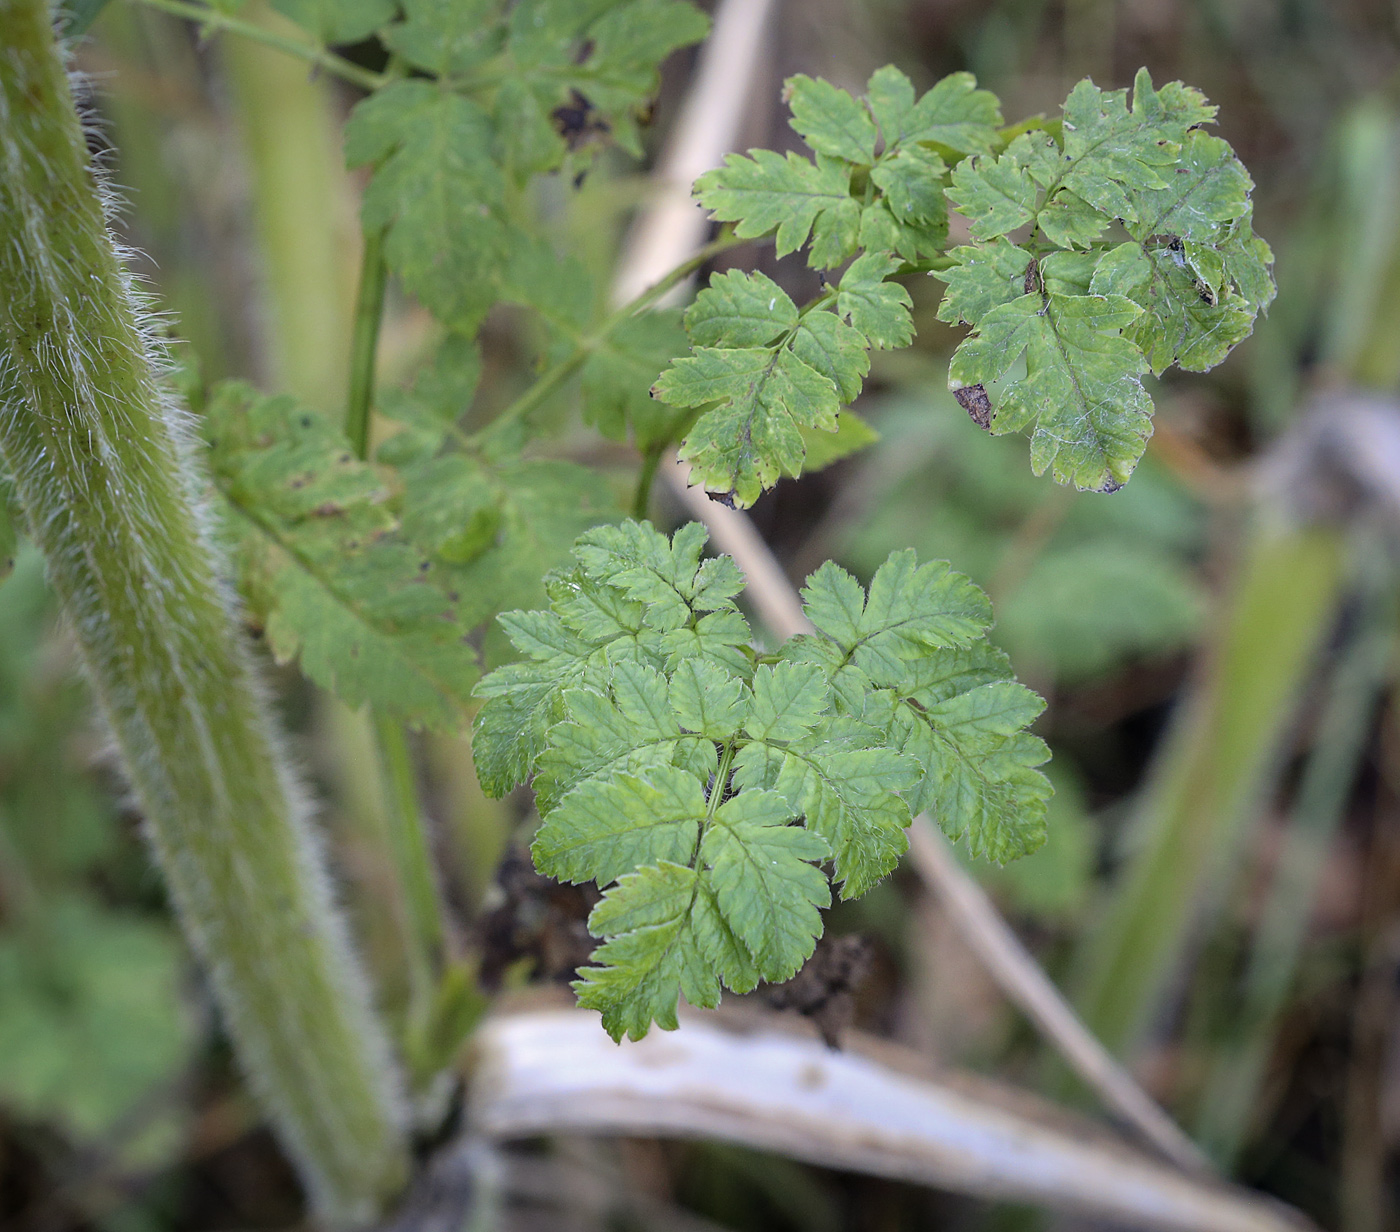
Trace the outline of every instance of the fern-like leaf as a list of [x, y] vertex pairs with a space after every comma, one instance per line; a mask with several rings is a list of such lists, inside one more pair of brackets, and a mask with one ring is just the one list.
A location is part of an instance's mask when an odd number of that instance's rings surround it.
[[[928, 807], [951, 834], [966, 837], [972, 849], [1004, 860], [1039, 845], [1049, 787], [1033, 766], [1045, 758], [1043, 746], [1022, 730], [1038, 713], [1039, 699], [1009, 679], [1004, 659], [984, 641], [991, 614], [985, 595], [943, 563], [919, 564], [911, 552], [896, 553], [877, 571], [868, 592], [835, 565], [821, 568], [803, 593], [816, 634], [793, 639], [777, 656], [759, 657], [735, 602], [743, 581], [729, 557], [701, 560], [706, 532], [692, 523], [668, 539], [643, 522], [589, 530], [575, 545], [576, 567], [548, 580], [552, 611], [508, 613], [501, 619], [524, 659], [482, 679], [475, 745], [483, 785], [496, 795], [530, 779], [542, 819], [532, 850], [540, 871], [570, 882], [595, 881], [605, 892], [589, 927], [603, 942], [576, 984], [582, 1004], [598, 1009], [613, 1036], [642, 1036], [652, 1023], [674, 1027], [678, 995], [699, 1006], [715, 1005], [724, 987], [737, 991], [790, 977], [813, 951], [833, 876], [845, 898], [862, 894], [897, 865], [913, 809]], [[743, 333], [753, 281], [731, 278], [725, 330]]]

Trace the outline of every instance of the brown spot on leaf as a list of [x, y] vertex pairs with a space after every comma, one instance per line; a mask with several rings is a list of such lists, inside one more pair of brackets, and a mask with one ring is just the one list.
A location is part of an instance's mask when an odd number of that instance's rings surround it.
[[1023, 281], [1023, 294], [1030, 294], [1041, 289], [1041, 283], [1038, 264], [1036, 260], [1032, 259], [1026, 269]]
[[984, 386], [979, 383], [954, 390], [954, 397], [975, 423], [985, 430], [989, 429], [992, 415], [992, 407]]
[[1105, 482], [1098, 490], [1101, 494], [1111, 494], [1121, 490], [1124, 484], [1110, 477]]
[[556, 131], [567, 143], [571, 150], [575, 150], [610, 132], [610, 126], [600, 115], [592, 102], [577, 89], [572, 89], [570, 102], [554, 108], [551, 115]]

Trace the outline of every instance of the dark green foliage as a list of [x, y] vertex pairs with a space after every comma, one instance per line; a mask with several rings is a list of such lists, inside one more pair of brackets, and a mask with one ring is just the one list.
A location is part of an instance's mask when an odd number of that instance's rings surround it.
[[[346, 130], [348, 163], [374, 168], [362, 207], [366, 229], [387, 229], [386, 258], [406, 287], [446, 324], [464, 331], [474, 330], [496, 299], [510, 296], [504, 280], [517, 254], [534, 243], [519, 209], [520, 192], [531, 176], [589, 157], [590, 147], [605, 137], [640, 155], [638, 124], [657, 85], [657, 65], [670, 51], [704, 37], [708, 22], [692, 5], [675, 0], [598, 0], [587, 3], [529, 0], [507, 6], [499, 0], [407, 0], [402, 21], [389, 24], [395, 9], [381, 0], [358, 0], [347, 6], [322, 0], [282, 0], [282, 9], [328, 41], [351, 40], [379, 28], [386, 43], [410, 65], [441, 78], [437, 83], [417, 76], [393, 81], [357, 106]], [[537, 266], [539, 299], [549, 299], [555, 290], [556, 272]]]
[[404, 462], [400, 471], [359, 462], [341, 432], [288, 397], [263, 398], [236, 382], [220, 388], [210, 400], [206, 421], [211, 461], [229, 532], [235, 538], [245, 598], [279, 659], [298, 657], [307, 675], [354, 706], [366, 702], [412, 725], [459, 728], [480, 668], [480, 648], [471, 631], [502, 607], [538, 595], [540, 575], [561, 556], [579, 529], [606, 515], [611, 500], [592, 472], [563, 462], [489, 461], [469, 454], [436, 452], [450, 432], [450, 420], [435, 417], [420, 390], [396, 403], [409, 422], [402, 448], [387, 450]]
[[964, 838], [970, 850], [1001, 862], [1041, 845], [1049, 784], [1035, 768], [1047, 756], [1043, 744], [1023, 730], [1041, 710], [1041, 700], [1012, 680], [1005, 657], [986, 643], [991, 608], [979, 589], [941, 562], [919, 565], [911, 551], [893, 553], [865, 589], [831, 563], [814, 573], [802, 595], [816, 633], [793, 639], [775, 655], [758, 655], [736, 601], [743, 579], [728, 556], [701, 561], [706, 532], [692, 523], [668, 540], [643, 522], [587, 531], [574, 547], [576, 567], [548, 578], [551, 611], [507, 613], [501, 619], [523, 659], [484, 678], [474, 746], [483, 785], [498, 795], [532, 778], [543, 822], [532, 848], [538, 868], [565, 881], [594, 881], [607, 890], [589, 925], [605, 941], [577, 985], [581, 1003], [600, 1010], [613, 1036], [641, 1037], [653, 1022], [673, 1028], [678, 992], [700, 1007], [717, 1004], [722, 986], [738, 992], [790, 977], [811, 953], [829, 897], [826, 864], [843, 898], [858, 897], [893, 869], [904, 849], [911, 811], [930, 810], [950, 836]]
[[[949, 382], [964, 406], [995, 434], [1032, 428], [1032, 468], [1085, 489], [1113, 490], [1129, 478], [1151, 433], [1152, 403], [1139, 378], [1175, 364], [1201, 372], [1215, 365], [1251, 330], [1256, 315], [1273, 297], [1269, 248], [1251, 233], [1250, 179], [1226, 142], [1200, 131], [1216, 114], [1199, 93], [1175, 82], [1157, 91], [1144, 70], [1135, 83], [1131, 109], [1125, 91], [1104, 92], [1085, 80], [1069, 95], [1060, 124], [1021, 133], [999, 153], [969, 157], [954, 170], [948, 196], [970, 221], [974, 245], [953, 249], [954, 267], [936, 274], [950, 285], [939, 318], [975, 327], [953, 357]], [[1016, 245], [1007, 236], [1029, 226], [1029, 236]], [[1024, 376], [1013, 367], [1024, 354]]]

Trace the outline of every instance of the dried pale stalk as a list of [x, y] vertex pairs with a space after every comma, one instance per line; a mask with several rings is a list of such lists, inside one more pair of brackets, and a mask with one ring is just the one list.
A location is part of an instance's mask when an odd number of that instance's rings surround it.
[[1285, 1207], [1237, 1188], [1191, 1177], [1041, 1103], [986, 1079], [935, 1074], [915, 1054], [859, 1036], [848, 1038], [849, 1051], [835, 1053], [817, 1041], [725, 1014], [684, 1015], [680, 1029], [617, 1046], [597, 1028], [596, 1015], [574, 1010], [533, 1010], [490, 1019], [477, 1036], [469, 1110], [477, 1134], [502, 1139], [566, 1132], [720, 1138], [829, 1167], [933, 1185], [969, 1194], [1041, 1204], [1054, 1210], [1081, 1212], [1127, 1226], [1197, 1232], [1296, 1232], [1311, 1225]]

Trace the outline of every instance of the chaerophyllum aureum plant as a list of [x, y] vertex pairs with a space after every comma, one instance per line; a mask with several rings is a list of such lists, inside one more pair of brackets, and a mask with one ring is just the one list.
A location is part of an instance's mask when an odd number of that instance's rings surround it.
[[[407, 1167], [400, 1086], [340, 924], [235, 618], [345, 703], [370, 706], [387, 764], [406, 766], [404, 727], [474, 731], [476, 767], [488, 793], [532, 786], [541, 821], [532, 849], [541, 872], [604, 889], [588, 926], [601, 943], [575, 986], [616, 1038], [674, 1025], [680, 995], [699, 1007], [793, 974], [812, 952], [831, 893], [858, 897], [897, 866], [912, 815], [925, 812], [974, 853], [1004, 862], [1044, 839], [1046, 748], [1026, 730], [1042, 706], [988, 641], [989, 600], [951, 566], [895, 550], [866, 587], [830, 563], [802, 591], [813, 632], [764, 650], [737, 606], [743, 576], [690, 524], [668, 538], [645, 521], [658, 462], [678, 450], [697, 485], [735, 507], [872, 439], [851, 411], [877, 351], [913, 341], [909, 279], [931, 274], [946, 285], [938, 317], [971, 328], [951, 359], [950, 387], [976, 424], [994, 433], [1030, 431], [1032, 468], [1082, 488], [1110, 492], [1128, 481], [1152, 430], [1145, 374], [1219, 364], [1273, 296], [1268, 247], [1251, 232], [1250, 182], [1197, 90], [1139, 75], [1130, 94], [1080, 82], [1057, 117], [1006, 127], [996, 98], [959, 72], [920, 95], [898, 69], [880, 69], [860, 97], [803, 75], [785, 85], [792, 123], [811, 155], [753, 150], [700, 177], [695, 193], [721, 227], [705, 250], [619, 309], [544, 214], [538, 183], [553, 176], [556, 212], [606, 142], [635, 154], [665, 56], [705, 35], [706, 18], [682, 0], [273, 0], [301, 36], [241, 17], [237, 1], [143, 0], [206, 28], [267, 41], [364, 91], [345, 128], [346, 160], [364, 173], [364, 258], [344, 423], [241, 383], [187, 388], [202, 446], [194, 449], [110, 237], [41, 0], [0, 0], [0, 19], [25, 35], [0, 52], [2, 126], [0, 453], [20, 524], [44, 550], [190, 932], [204, 957], [245, 1066], [324, 1215], [352, 1223], [380, 1205]], [[721, 251], [764, 237], [822, 273], [822, 292], [800, 306], [767, 275], [733, 268], [712, 276], [682, 316], [654, 305]], [[388, 275], [438, 321], [439, 343], [404, 389], [375, 388], [376, 344]], [[541, 446], [568, 409], [642, 458], [627, 521], [608, 476]], [[505, 406], [482, 374], [481, 325], [502, 304], [530, 326], [540, 375]], [[418, 1022], [415, 1077], [447, 1064], [457, 1040]], [[381, 72], [332, 50], [369, 39], [389, 54]], [[432, 870], [417, 869], [420, 904], [432, 915]]]

